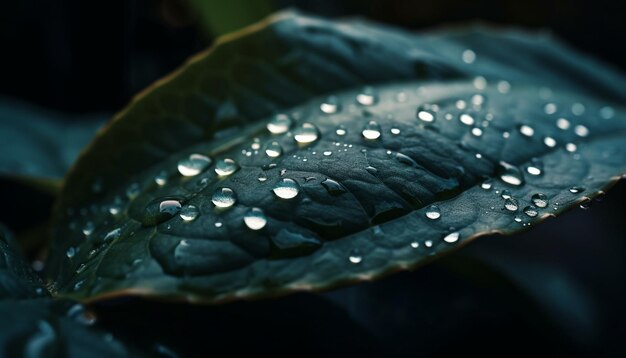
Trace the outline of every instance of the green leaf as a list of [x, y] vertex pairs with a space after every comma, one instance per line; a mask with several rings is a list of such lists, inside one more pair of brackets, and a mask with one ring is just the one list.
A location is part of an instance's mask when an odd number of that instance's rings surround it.
[[[48, 264], [49, 276], [56, 281], [59, 295], [92, 300], [124, 294], [146, 295], [215, 303], [245, 297], [262, 297], [302, 290], [319, 290], [378, 277], [427, 262], [482, 235], [521, 231], [599, 194], [626, 172], [626, 126], [623, 109], [613, 102], [624, 100], [624, 77], [550, 40], [517, 32], [476, 29], [461, 33], [439, 33], [420, 37], [366, 23], [337, 23], [285, 13], [219, 41], [215, 48], [192, 59], [187, 65], [138, 96], [94, 141], [70, 172], [56, 211], [55, 239]], [[469, 46], [475, 50], [475, 62], [466, 57]], [[291, 124], [288, 132], [282, 134], [284, 123]]]
[[30, 266], [21, 256], [18, 251], [16, 244], [4, 226], [0, 225], [0, 299], [11, 298], [19, 299], [20, 298], [34, 298], [47, 296], [47, 292], [43, 287], [40, 279], [32, 270]]

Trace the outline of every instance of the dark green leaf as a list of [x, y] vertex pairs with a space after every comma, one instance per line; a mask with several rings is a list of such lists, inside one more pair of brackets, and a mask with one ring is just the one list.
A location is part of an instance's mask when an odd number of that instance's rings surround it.
[[[626, 125], [622, 109], [611, 101], [624, 99], [624, 78], [554, 42], [512, 31], [497, 35], [483, 30], [418, 37], [368, 24], [330, 22], [289, 14], [278, 15], [268, 27], [256, 26], [218, 42], [216, 47], [136, 98], [91, 145], [72, 170], [57, 208], [55, 241], [48, 266], [61, 295], [90, 300], [127, 293], [214, 302], [330, 287], [373, 278], [423, 263], [484, 234], [517, 232], [589, 199], [616, 181], [626, 170]], [[265, 124], [284, 113], [294, 122], [288, 133], [269, 133]], [[237, 202], [230, 208], [216, 208], [211, 199], [217, 190], [224, 206], [233, 195]], [[461, 60], [468, 46], [476, 50], [475, 62]], [[191, 162], [176, 166], [196, 153], [202, 155]], [[272, 192], [277, 185], [285, 185], [283, 192]], [[219, 163], [228, 157], [238, 164]], [[202, 156], [213, 158], [210, 166]]]
[[35, 274], [30, 266], [21, 256], [13, 239], [4, 227], [0, 225], [0, 300], [8, 298], [20, 299], [21, 298], [34, 298], [47, 296], [47, 291], [43, 288], [39, 277]]

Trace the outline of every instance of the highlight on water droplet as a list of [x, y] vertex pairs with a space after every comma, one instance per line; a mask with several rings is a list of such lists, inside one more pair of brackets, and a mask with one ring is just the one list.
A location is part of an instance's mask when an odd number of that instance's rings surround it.
[[574, 186], [569, 189], [570, 193], [575, 194], [577, 194], [582, 192], [586, 189], [585, 188], [578, 186]]
[[369, 121], [364, 127], [362, 131], [362, 135], [367, 139], [372, 140], [378, 139], [381, 135], [381, 129], [379, 125], [376, 121]]
[[217, 188], [213, 194], [211, 200], [213, 204], [217, 207], [222, 208], [227, 208], [233, 206], [236, 202], [236, 195], [234, 191], [230, 188], [226, 187]]
[[517, 167], [503, 161], [500, 161], [499, 163], [497, 172], [501, 180], [506, 183], [515, 186], [522, 186], [525, 182], [522, 172]]
[[435, 113], [431, 110], [424, 108], [424, 106], [419, 106], [421, 107], [418, 107], [416, 115], [418, 119], [419, 119], [424, 122], [429, 123], [430, 123], [434, 122], [435, 118]]
[[310, 123], [306, 122], [301, 124], [301, 126], [294, 130], [294, 139], [297, 143], [302, 144], [308, 144], [316, 141], [319, 137], [319, 132], [316, 126]]
[[339, 125], [336, 129], [335, 133], [339, 136], [345, 136], [347, 133], [347, 131], [344, 125]]
[[434, 205], [430, 205], [426, 210], [425, 215], [428, 219], [435, 220], [440, 218], [441, 217], [441, 213], [440, 208], [436, 205], [432, 204]]
[[210, 158], [201, 154], [190, 154], [189, 157], [182, 159], [178, 162], [178, 170], [181, 175], [188, 177], [197, 175], [206, 169], [212, 162]]
[[538, 215], [538, 211], [536, 207], [531, 205], [532, 206], [526, 206], [523, 210], [524, 214], [525, 214], [530, 217], [535, 217]]
[[462, 54], [462, 61], [468, 64], [473, 64], [476, 59], [476, 55], [474, 51], [470, 49], [465, 49]]
[[356, 99], [357, 103], [364, 106], [371, 106], [377, 103], [378, 99], [378, 96], [376, 92], [373, 88], [369, 87], [365, 87], [361, 93], [357, 94]]
[[294, 198], [298, 195], [300, 187], [298, 183], [294, 180], [289, 178], [282, 178], [274, 187], [272, 190], [276, 196], [282, 199], [290, 199]]
[[351, 263], [356, 264], [357, 264], [361, 263], [363, 259], [362, 255], [358, 249], [352, 249], [349, 254], [348, 259]]
[[586, 137], [589, 135], [589, 131], [588, 128], [583, 125], [576, 125], [574, 128], [574, 130], [575, 134], [581, 137]]
[[534, 135], [534, 130], [531, 126], [527, 125], [520, 125], [519, 128], [520, 133], [525, 136], [528, 137], [530, 137]]
[[278, 142], [274, 141], [267, 143], [265, 147], [265, 152], [267, 156], [271, 158], [275, 158], [281, 156], [283, 152], [283, 148], [282, 147]]
[[341, 106], [339, 100], [336, 96], [329, 96], [321, 103], [320, 108], [321, 111], [326, 114], [333, 114], [338, 112], [341, 110]]
[[464, 113], [459, 116], [459, 118], [460, 122], [468, 126], [470, 126], [474, 125], [475, 122], [474, 117], [473, 118], [470, 114]]
[[[444, 237], [443, 240], [448, 243], [453, 243], [457, 242], [460, 236], [461, 235], [457, 232], [452, 232]], [[431, 245], [432, 247], [432, 244]]]
[[514, 212], [518, 210], [519, 206], [518, 202], [516, 199], [512, 198], [509, 198], [505, 200], [504, 207], [509, 211], [510, 211]]
[[547, 196], [541, 193], [535, 193], [531, 198], [531, 200], [535, 206], [540, 208], [544, 208], [548, 206], [548, 201]]
[[277, 114], [272, 117], [266, 126], [269, 132], [273, 134], [281, 134], [285, 133], [289, 130], [291, 126], [293, 121], [288, 115], [284, 114]]
[[267, 219], [262, 209], [254, 207], [249, 209], [246, 213], [243, 218], [244, 223], [249, 229], [254, 230], [259, 230], [265, 227], [267, 223]]
[[186, 205], [181, 208], [179, 215], [181, 219], [187, 222], [194, 221], [199, 215], [199, 210], [196, 206], [192, 205]]
[[238, 164], [232, 159], [228, 158], [225, 158], [218, 161], [217, 162], [214, 170], [217, 175], [222, 176], [227, 176], [232, 174], [238, 170], [240, 168]]

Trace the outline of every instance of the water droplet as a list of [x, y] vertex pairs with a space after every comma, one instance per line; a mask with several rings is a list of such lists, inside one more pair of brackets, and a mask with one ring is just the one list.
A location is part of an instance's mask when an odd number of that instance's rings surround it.
[[259, 182], [265, 182], [267, 179], [267, 175], [264, 173], [260, 173], [257, 179], [258, 179]]
[[117, 228], [110, 231], [105, 235], [104, 240], [106, 242], [117, 239], [121, 236], [122, 231], [121, 228]]
[[332, 114], [336, 113], [341, 110], [341, 106], [339, 100], [336, 96], [330, 96], [325, 100], [324, 100], [320, 106], [320, 110], [324, 113], [328, 114]]
[[398, 153], [395, 154], [395, 159], [399, 162], [406, 165], [413, 167], [417, 167], [418, 166], [416, 162], [411, 158], [406, 155], [403, 154], [398, 152]]
[[424, 122], [428, 123], [432, 123], [435, 119], [435, 114], [433, 111], [425, 109], [423, 106], [419, 106], [417, 110], [417, 115], [416, 113], [417, 118]]
[[538, 211], [536, 207], [531, 205], [532, 206], [526, 206], [523, 210], [524, 214], [525, 214], [530, 217], [535, 217], [538, 215]]
[[540, 159], [534, 158], [533, 157], [530, 164], [527, 168], [527, 172], [532, 175], [535, 176], [541, 175], [543, 171], [543, 163]]
[[[459, 237], [460, 236], [458, 232], [452, 232], [443, 238], [444, 241], [448, 243], [454, 243], [458, 241]], [[432, 246], [432, 242], [430, 246], [426, 245], [429, 247]]]
[[419, 247], [419, 243], [416, 241], [412, 242], [411, 242], [410, 246], [415, 249]]
[[133, 183], [129, 185], [126, 190], [126, 195], [130, 200], [135, 199], [140, 193], [140, 189], [141, 191], [140, 185], [137, 183]]
[[581, 193], [581, 192], [585, 191], [585, 188], [577, 186], [576, 186], [569, 188], [570, 193], [575, 194]]
[[85, 236], [90, 236], [93, 232], [95, 228], [94, 223], [89, 221], [89, 222], [86, 223], [82, 230], [82, 231]]
[[378, 97], [374, 89], [370, 87], [366, 87], [363, 91], [356, 96], [356, 101], [360, 104], [364, 106], [369, 106], [373, 105], [378, 101]]
[[604, 119], [609, 119], [613, 118], [615, 112], [613, 108], [609, 106], [605, 106], [600, 109], [600, 116]]
[[554, 138], [547, 136], [544, 139], [544, 144], [549, 147], [552, 148], [556, 146], [557, 144], [556, 140]]
[[527, 137], [530, 137], [534, 135], [534, 129], [528, 125], [522, 125], [518, 127], [521, 134]]
[[334, 195], [334, 196], [342, 194], [346, 192], [346, 189], [338, 182], [334, 180], [327, 178], [325, 180], [321, 182], [321, 185], [327, 190], [329, 194]]
[[339, 125], [335, 131], [338, 136], [343, 136], [347, 134], [347, 131], [344, 125]]
[[478, 137], [482, 136], [483, 132], [483, 130], [481, 128], [475, 127], [471, 130], [472, 135]]
[[367, 166], [366, 169], [366, 171], [372, 175], [376, 175], [378, 174], [378, 170], [374, 167], [370, 166]]
[[199, 154], [192, 154], [187, 158], [181, 159], [178, 163], [178, 170], [182, 176], [193, 176], [197, 175], [206, 169], [212, 162], [210, 158], [206, 156]]
[[514, 212], [518, 210], [519, 206], [518, 202], [516, 199], [512, 198], [509, 198], [505, 200], [504, 207], [508, 210]]
[[459, 120], [464, 124], [469, 126], [474, 125], [475, 121], [473, 117], [471, 115], [464, 113], [459, 116]]
[[502, 137], [505, 139], [508, 139], [510, 137], [510, 133], [506, 131], [502, 133]]
[[323, 154], [325, 156], [330, 156], [332, 155], [332, 151], [324, 151]]
[[292, 119], [288, 115], [284, 114], [277, 114], [268, 122], [266, 126], [269, 132], [273, 134], [282, 134], [287, 132], [290, 128], [292, 124]]
[[[426, 240], [424, 243], [425, 246], [429, 248], [430, 248], [434, 245], [433, 244], [432, 240]], [[444, 239], [445, 241], [445, 238]]]
[[498, 168], [498, 174], [501, 180], [506, 183], [515, 186], [520, 186], [524, 184], [524, 178], [522, 172], [517, 167], [503, 161], [500, 161]]
[[567, 143], [565, 147], [567, 152], [574, 152], [578, 149], [577, 148], [576, 144], [572, 143]]
[[557, 118], [556, 125], [557, 127], [562, 130], [566, 130], [570, 128], [570, 121], [565, 118], [559, 118], [558, 120]]
[[236, 203], [236, 196], [235, 192], [231, 189], [226, 187], [222, 187], [215, 190], [212, 196], [211, 200], [216, 207], [223, 208], [228, 208], [232, 206]]
[[362, 134], [365, 138], [370, 140], [374, 140], [379, 138], [381, 134], [381, 129], [377, 122], [373, 121], [369, 121], [364, 127], [362, 131]]
[[574, 128], [574, 130], [575, 134], [581, 137], [585, 137], [589, 135], [589, 132], [588, 128], [583, 125], [576, 125]]
[[552, 103], [547, 103], [544, 107], [544, 112], [549, 115], [552, 114], [556, 113], [557, 109], [557, 108], [556, 104]]
[[73, 247], [69, 247], [66, 252], [66, 256], [70, 259], [71, 259], [75, 256], [76, 252], [76, 249]]
[[216, 228], [219, 228], [223, 226], [223, 223], [221, 222], [215, 222], [214, 225]]
[[185, 221], [189, 222], [195, 220], [199, 215], [199, 210], [196, 206], [192, 205], [185, 205], [180, 211], [179, 216]]
[[573, 103], [571, 107], [571, 110], [573, 114], [579, 116], [585, 113], [585, 106], [581, 103]]
[[155, 183], [160, 186], [162, 186], [166, 184], [168, 179], [168, 175], [166, 171], [160, 171], [154, 178]]
[[470, 49], [465, 49], [462, 54], [462, 61], [468, 64], [472, 64], [476, 60], [476, 56], [475, 52]]
[[426, 210], [425, 215], [428, 219], [435, 220], [440, 218], [441, 216], [441, 212], [438, 206], [434, 205], [430, 205]]
[[392, 134], [396, 135], [400, 134], [401, 130], [400, 132], [400, 129], [396, 128], [391, 128], [390, 131]]
[[267, 219], [263, 211], [259, 208], [253, 208], [249, 209], [243, 218], [245, 224], [249, 229], [254, 230], [259, 230], [265, 227], [267, 223]]
[[358, 264], [363, 261], [362, 260], [363, 258], [359, 250], [358, 249], [354, 249], [350, 251], [349, 256], [348, 258], [351, 263], [356, 264]]
[[522, 218], [519, 216], [515, 216], [514, 219], [515, 222], [520, 223], [522, 222]]
[[274, 141], [269, 143], [268, 143], [265, 148], [265, 152], [268, 157], [275, 158], [281, 156], [283, 152], [283, 148], [282, 147], [278, 142]]
[[512, 198], [511, 192], [510, 191], [505, 189], [501, 193], [501, 197], [504, 199], [508, 199]]
[[483, 90], [485, 89], [487, 85], [487, 81], [485, 77], [481, 76], [478, 76], [473, 79], [473, 84], [476, 89]]
[[219, 160], [216, 164], [214, 169], [217, 175], [222, 176], [227, 176], [232, 174], [237, 171], [240, 167], [239, 166], [234, 160], [229, 158], [224, 158], [226, 159]]
[[548, 200], [546, 195], [539, 193], [535, 193], [531, 198], [531, 199], [533, 203], [536, 207], [543, 208], [547, 206], [548, 204]]
[[294, 180], [289, 178], [283, 178], [276, 184], [272, 190], [277, 197], [284, 199], [291, 199], [297, 196], [299, 192], [300, 187], [298, 183]]
[[302, 144], [308, 144], [316, 141], [319, 136], [319, 132], [316, 126], [310, 123], [304, 123], [294, 131], [294, 139], [297, 143]]
[[509, 92], [511, 87], [510, 83], [506, 81], [502, 80], [504, 81], [499, 81], [497, 85], [497, 90], [501, 93], [505, 94]]
[[580, 202], [579, 206], [581, 209], [586, 210], [590, 208], [592, 204], [592, 200], [589, 198], [585, 198]]
[[490, 190], [492, 187], [492, 180], [488, 179], [481, 183], [481, 188], [485, 190]]

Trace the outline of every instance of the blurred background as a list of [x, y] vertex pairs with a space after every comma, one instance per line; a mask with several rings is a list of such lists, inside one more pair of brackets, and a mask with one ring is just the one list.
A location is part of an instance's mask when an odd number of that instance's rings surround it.
[[[623, 339], [626, 335], [626, 291], [625, 244], [626, 186], [623, 179], [605, 198], [586, 211], [578, 209], [513, 238], [491, 237], [482, 239], [446, 259], [413, 272], [320, 295], [296, 295], [274, 301], [194, 309], [181, 305], [159, 306], [143, 301], [117, 302], [96, 307], [101, 324], [119, 336], [129, 338], [165, 357], [173, 351], [182, 356], [198, 355], [210, 345], [212, 349], [228, 349], [231, 353], [306, 352], [325, 354], [408, 354], [430, 356], [477, 353], [512, 356], [557, 354], [571, 357], [626, 356]], [[546, 0], [510, 1], [473, 1], [448, 0], [430, 1], [336, 0], [269, 1], [133, 0], [104, 2], [23, 0], [4, 3], [0, 17], [0, 113], [10, 113], [17, 127], [21, 115], [62, 117], [72, 130], [92, 133], [109, 115], [123, 107], [134, 94], [180, 65], [185, 59], [210, 45], [218, 35], [235, 30], [280, 9], [289, 7], [328, 17], [360, 16], [410, 30], [424, 30], [476, 21], [551, 31], [575, 48], [626, 73], [626, 50], [624, 8], [618, 1]], [[43, 197], [39, 202], [15, 201], [0, 207], [0, 214], [17, 233], [32, 231], [33, 216], [20, 215], [35, 206], [49, 208], [53, 199]], [[0, 184], [0, 196], [15, 198], [16, 188]], [[156, 311], [161, 324], [153, 324]], [[68, 134], [68, 141], [82, 136]], [[76, 139], [77, 149], [86, 144]], [[44, 209], [39, 220], [47, 216]]]

